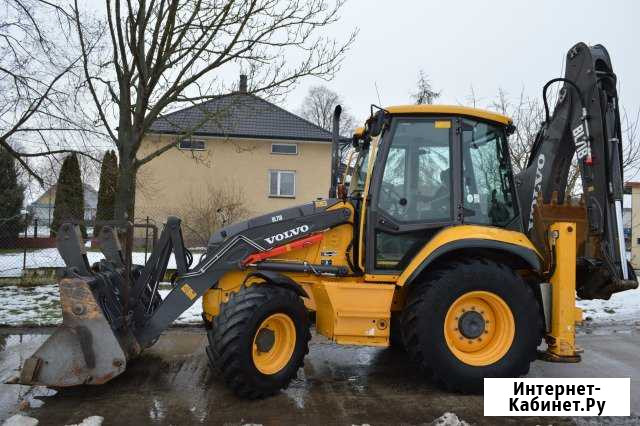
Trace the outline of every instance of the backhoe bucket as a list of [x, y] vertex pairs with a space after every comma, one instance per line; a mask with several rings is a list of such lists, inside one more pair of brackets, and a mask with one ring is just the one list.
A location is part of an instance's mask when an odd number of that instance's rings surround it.
[[85, 384], [102, 384], [119, 375], [126, 369], [128, 359], [138, 354], [141, 350], [135, 341], [126, 331], [115, 332], [91, 290], [92, 281], [81, 278], [64, 278], [59, 282], [63, 319], [63, 323], [23, 365], [20, 378], [21, 384], [61, 387]]

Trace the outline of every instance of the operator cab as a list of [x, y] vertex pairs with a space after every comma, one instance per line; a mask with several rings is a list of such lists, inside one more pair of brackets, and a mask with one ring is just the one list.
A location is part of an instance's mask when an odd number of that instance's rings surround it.
[[405, 268], [417, 252], [421, 248], [444, 227], [463, 224], [473, 224], [498, 227], [521, 231], [523, 226], [519, 213], [508, 149], [507, 138], [513, 127], [510, 118], [478, 109], [454, 106], [424, 105], [410, 105], [380, 109], [370, 116], [364, 131], [358, 136], [357, 157], [351, 176], [348, 195], [360, 219], [358, 246], [364, 246], [365, 250], [361, 249], [359, 263], [368, 274], [397, 274]]

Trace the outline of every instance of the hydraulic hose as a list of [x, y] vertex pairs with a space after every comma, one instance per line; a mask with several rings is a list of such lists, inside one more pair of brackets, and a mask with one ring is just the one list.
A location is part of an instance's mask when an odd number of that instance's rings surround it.
[[578, 95], [580, 101], [581, 107], [584, 111], [585, 105], [583, 95], [579, 87], [572, 81], [568, 79], [564, 78], [555, 78], [550, 80], [544, 85], [543, 90], [543, 100], [545, 112], [545, 122], [548, 123], [550, 118], [549, 110], [546, 92], [547, 92], [549, 86], [554, 83], [562, 81], [572, 86], [576, 91]]

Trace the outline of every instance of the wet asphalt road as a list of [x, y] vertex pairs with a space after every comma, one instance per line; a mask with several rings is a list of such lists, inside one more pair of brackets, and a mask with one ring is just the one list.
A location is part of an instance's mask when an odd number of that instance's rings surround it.
[[[47, 389], [5, 384], [0, 384], [0, 422], [17, 412], [23, 400], [29, 401], [30, 407], [26, 409], [24, 401], [22, 413], [39, 419], [41, 425], [61, 425], [79, 422], [88, 416], [99, 415], [105, 418], [105, 425], [120, 424], [243, 424], [248, 423], [271, 424], [411, 424], [430, 423], [447, 411], [472, 424], [575, 424], [571, 418], [483, 418], [483, 396], [467, 396], [445, 393], [421, 379], [402, 351], [362, 347], [339, 347], [318, 336], [314, 336], [304, 368], [289, 389], [274, 397], [257, 401], [246, 401], [236, 398], [209, 369], [204, 351], [206, 339], [202, 330], [173, 328], [160, 338], [158, 343], [130, 366], [126, 373], [106, 385], [62, 390], [57, 392]], [[551, 364], [538, 361], [532, 367], [530, 377], [631, 377], [631, 411], [634, 416], [640, 416], [640, 327], [636, 325], [594, 329], [578, 337], [578, 343], [586, 350], [581, 364]], [[2, 382], [16, 374], [16, 368], [46, 337], [47, 330], [0, 329], [0, 378]], [[640, 422], [640, 418], [636, 417], [624, 423]], [[618, 424], [622, 419], [613, 418], [611, 423]]]

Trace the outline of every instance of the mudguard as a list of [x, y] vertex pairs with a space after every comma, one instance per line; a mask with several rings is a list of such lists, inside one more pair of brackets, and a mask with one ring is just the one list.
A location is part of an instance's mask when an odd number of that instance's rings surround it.
[[280, 287], [286, 288], [294, 292], [300, 296], [300, 297], [309, 298], [309, 296], [302, 286], [287, 276], [273, 271], [256, 271], [248, 274], [245, 278], [244, 283], [248, 282], [252, 278], [258, 278], [262, 279], [267, 282]]
[[398, 279], [397, 284], [402, 286], [412, 281], [434, 261], [446, 254], [461, 250], [491, 250], [510, 254], [522, 260], [523, 265], [537, 272], [541, 272], [543, 263], [542, 257], [531, 242], [523, 233], [492, 227], [472, 225], [461, 225], [446, 228], [437, 234], [421, 249], [403, 272]]

